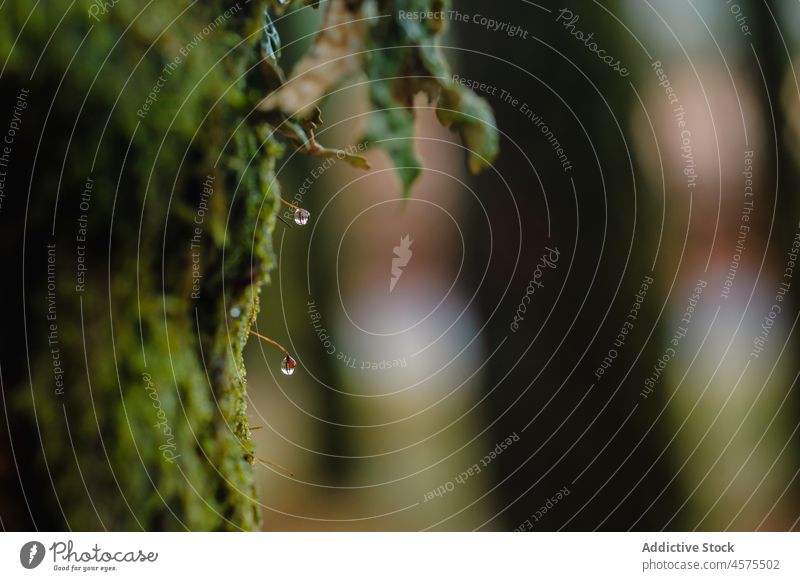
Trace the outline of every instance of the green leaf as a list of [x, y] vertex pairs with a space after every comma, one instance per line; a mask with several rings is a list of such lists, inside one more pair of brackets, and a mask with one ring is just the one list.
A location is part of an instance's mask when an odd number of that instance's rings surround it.
[[376, 18], [368, 33], [364, 70], [370, 82], [370, 95], [373, 108], [365, 138], [372, 144], [377, 144], [386, 151], [399, 173], [405, 196], [409, 193], [414, 181], [420, 173], [420, 165], [414, 152], [413, 132], [414, 118], [411, 106], [415, 94], [425, 92], [431, 100], [438, 97], [437, 116], [443, 125], [459, 132], [468, 151], [468, 163], [471, 172], [476, 173], [490, 165], [499, 153], [499, 142], [494, 115], [486, 101], [465, 87], [453, 82], [447, 63], [437, 45], [438, 39], [444, 30], [443, 21], [431, 19], [399, 19], [399, 11], [446, 10], [450, 4], [441, 0], [396, 0], [380, 4], [384, 18]]
[[474, 174], [489, 166], [499, 153], [498, 135], [493, 114], [486, 101], [475, 95], [472, 91], [462, 86], [451, 84], [443, 88], [437, 109], [437, 116], [442, 124], [460, 132], [465, 146], [468, 150], [468, 159], [470, 171]]
[[410, 110], [403, 107], [392, 98], [389, 89], [389, 83], [385, 81], [374, 81], [371, 86], [371, 93], [374, 109], [369, 118], [367, 129], [361, 140], [367, 142], [370, 147], [374, 145], [381, 147], [387, 154], [395, 167], [402, 184], [403, 192], [406, 197], [410, 192], [411, 186], [420, 173], [420, 164], [414, 151], [414, 118]]

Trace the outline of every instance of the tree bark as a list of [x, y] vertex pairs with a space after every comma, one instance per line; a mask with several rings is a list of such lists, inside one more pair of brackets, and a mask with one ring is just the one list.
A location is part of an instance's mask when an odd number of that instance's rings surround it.
[[49, 529], [172, 530], [257, 529], [261, 520], [254, 487], [242, 355], [249, 324], [258, 308], [258, 291], [273, 260], [270, 236], [279, 194], [272, 167], [281, 147], [240, 112], [250, 93], [271, 82], [258, 63], [263, 3], [220, 1], [159, 3], [138, 16], [140, 5], [123, 1], [102, 12], [87, 1], [63, 15], [61, 4], [48, 1], [44, 10], [34, 10], [25, 2], [12, 2], [3, 16], [3, 119], [21, 118], [11, 148], [2, 210], [2, 251], [9, 283], [3, 286], [4, 314], [0, 354], [4, 410], [10, 426], [2, 476], [14, 492], [2, 515], [6, 527]]

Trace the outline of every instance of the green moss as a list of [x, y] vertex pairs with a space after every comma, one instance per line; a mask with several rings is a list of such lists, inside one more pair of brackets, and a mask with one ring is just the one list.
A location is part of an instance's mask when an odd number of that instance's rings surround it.
[[[40, 103], [53, 99], [52, 138], [42, 142], [43, 159], [63, 158], [69, 128], [82, 113], [60, 187], [63, 218], [57, 222], [58, 271], [58, 325], [65, 378], [64, 395], [53, 394], [50, 354], [41, 341], [34, 345], [34, 398], [21, 390], [16, 400], [17, 411], [42, 428], [44, 449], [36, 465], [53, 476], [54, 512], [72, 529], [254, 530], [259, 526], [245, 398], [246, 385], [242, 351], [247, 338], [247, 316], [232, 320], [227, 314], [233, 306], [248, 314], [274, 260], [271, 241], [277, 195], [265, 185], [273, 181], [273, 163], [281, 148], [262, 148], [258, 128], [244, 121], [239, 110], [249, 88], [241, 74], [260, 58], [250, 42], [237, 47], [243, 31], [257, 28], [264, 5], [258, 2], [246, 3], [212, 30], [204, 28], [236, 2], [207, 2], [184, 12], [189, 2], [154, 3], [137, 18], [141, 5], [121, 1], [95, 22], [87, 15], [91, 2], [78, 2], [58, 27], [32, 81], [31, 56], [39, 53], [62, 16], [62, 6], [53, 0], [28, 17], [29, 4], [11, 2], [0, 25], [2, 56], [7, 57], [6, 84], [29, 86]], [[84, 292], [74, 291], [74, 223], [71, 218], [88, 175], [95, 183], [89, 214], [89, 268]], [[215, 176], [197, 250], [202, 264], [201, 295], [192, 299], [192, 238], [205, 178]], [[42, 165], [33, 193], [52, 203], [53, 169]], [[44, 234], [50, 214], [33, 215], [32, 228]], [[162, 77], [157, 99], [142, 113], [148, 94]], [[46, 334], [46, 324], [34, 316], [35, 338]], [[28, 19], [13, 53], [8, 42]]]

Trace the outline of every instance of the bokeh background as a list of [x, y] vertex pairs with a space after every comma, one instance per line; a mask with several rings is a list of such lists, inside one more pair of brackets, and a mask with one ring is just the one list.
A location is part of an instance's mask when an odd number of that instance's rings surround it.
[[[282, 324], [260, 323], [297, 353], [302, 368], [289, 379], [277, 373], [275, 352], [255, 343], [248, 352], [253, 422], [264, 427], [255, 436], [266, 456], [293, 470], [295, 477], [265, 467], [260, 477], [267, 528], [295, 530], [574, 530], [613, 529], [785, 530], [798, 527], [798, 487], [796, 293], [789, 288], [761, 353], [750, 357], [782, 282], [798, 224], [796, 165], [798, 86], [793, 62], [798, 32], [797, 2], [654, 2], [633, 1], [563, 4], [457, 2], [444, 48], [455, 74], [474, 82], [496, 112], [502, 151], [492, 170], [476, 178], [465, 173], [460, 140], [438, 125], [425, 98], [416, 101], [418, 149], [426, 170], [406, 201], [383, 153], [368, 154], [373, 170], [366, 174], [340, 163], [318, 174], [315, 160], [290, 159], [281, 170], [287, 184], [313, 183], [302, 199], [315, 217], [310, 228], [278, 229], [280, 260], [265, 300], [283, 312]], [[322, 141], [357, 143], [364, 126], [365, 78], [344, 85], [324, 105]], [[559, 250], [556, 268], [546, 267], [516, 333], [510, 326], [547, 247]], [[389, 290], [393, 250], [407, 234], [414, 253], [393, 291]], [[575, 30], [589, 35], [630, 73], [623, 78], [575, 36]], [[483, 26], [481, 16], [523, 28], [512, 36]], [[285, 36], [315, 26], [301, 19], [286, 19]], [[494, 458], [484, 458], [513, 433], [520, 438]], [[568, 156], [568, 171], [555, 152], [554, 137]], [[735, 260], [733, 283], [725, 299], [722, 291]], [[695, 307], [691, 300], [699, 280], [705, 282]], [[676, 108], [683, 107], [685, 127], [679, 127]], [[666, 350], [685, 327], [674, 353]], [[689, 325], [682, 321], [690, 304], [694, 308]]]

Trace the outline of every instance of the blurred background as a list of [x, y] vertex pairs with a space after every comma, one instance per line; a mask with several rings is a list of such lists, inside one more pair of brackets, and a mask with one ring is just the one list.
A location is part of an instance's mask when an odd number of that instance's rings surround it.
[[[798, 425], [796, 315], [792, 245], [798, 230], [796, 155], [799, 93], [793, 61], [799, 29], [796, 2], [628, 1], [566, 4], [564, 9], [524, 2], [507, 5], [457, 1], [443, 48], [454, 70], [492, 104], [501, 136], [501, 153], [493, 168], [476, 178], [465, 173], [460, 140], [437, 124], [426, 98], [416, 100], [416, 144], [425, 170], [406, 201], [384, 154], [371, 151], [368, 174], [339, 163], [320, 169], [317, 161], [289, 155], [278, 176], [289, 188], [308, 183], [301, 198], [314, 217], [306, 229], [277, 227], [278, 267], [264, 301], [283, 312], [283, 324], [260, 323], [296, 353], [301, 368], [292, 378], [281, 376], [269, 346], [252, 344], [247, 354], [255, 438], [264, 455], [294, 471], [295, 477], [264, 467], [258, 475], [267, 530], [575, 530], [612, 529], [784, 530], [798, 527]], [[364, 129], [365, 78], [342, 85], [324, 106], [320, 142], [357, 144]], [[412, 239], [410, 259], [392, 288], [392, 261], [403, 237]], [[278, 24], [284, 38], [313, 29], [317, 23], [288, 17]], [[289, 63], [304, 51], [303, 46], [284, 50]], [[507, 24], [492, 30], [485, 19]]]
[[[100, 529], [262, 528], [269, 531], [800, 530], [800, 459], [797, 337], [800, 236], [800, 74], [800, 4], [794, 0], [626, 0], [550, 3], [456, 0], [442, 15], [447, 29], [440, 48], [457, 79], [491, 104], [500, 138], [500, 154], [487, 170], [472, 176], [460, 136], [442, 126], [426, 94], [415, 96], [413, 144], [423, 167], [408, 196], [383, 147], [394, 138], [365, 141], [371, 81], [365, 74], [342, 78], [322, 104], [318, 143], [366, 155], [370, 170], [286, 148], [267, 151], [274, 167], [243, 170], [221, 152], [234, 146], [258, 159], [264, 135], [220, 135], [177, 121], [165, 143], [147, 125], [185, 105], [182, 91], [202, 94], [186, 108], [210, 124], [236, 108], [215, 100], [227, 87], [182, 68], [149, 118], [136, 118], [147, 84], [126, 73], [157, 40], [145, 63], [155, 76], [192, 34], [216, 16], [218, 2], [169, 38], [159, 30], [171, 8], [151, 8], [132, 30], [141, 52], [119, 50], [99, 83], [121, 84], [119, 102], [88, 98], [74, 87], [94, 86], [105, 52], [80, 57], [57, 99], [38, 101], [25, 119], [30, 128], [54, 115], [45, 140], [34, 129], [13, 155], [38, 162], [35, 181], [22, 164], [0, 210], [0, 244], [5, 272], [35, 273], [0, 286], [0, 383], [6, 428], [0, 449], [0, 527]], [[98, 179], [95, 192], [142, 191], [153, 210], [129, 196], [93, 196], [93, 208], [118, 216], [117, 223], [92, 225], [92, 274], [101, 286], [106, 267], [131, 279], [78, 305], [74, 296], [59, 303], [63, 318], [80, 310], [80, 323], [60, 323], [67, 371], [78, 379], [53, 407], [49, 357], [27, 364], [29, 335], [44, 345], [45, 243], [57, 236], [55, 214], [41, 215], [33, 242], [26, 218], [37, 205], [12, 191], [54, 196], [65, 171], [78, 201], [87, 169], [50, 149], [75, 134], [80, 162], [114, 169], [112, 182]], [[203, 237], [221, 245], [219, 262], [203, 263], [205, 282], [220, 292], [181, 319], [172, 300], [191, 283], [160, 280], [183, 267], [176, 250], [193, 234], [169, 221], [193, 218], [205, 174], [161, 180], [185, 161], [200, 164], [215, 159], [242, 181], [218, 179]], [[0, 3], [3, 55], [13, 77], [3, 77], [0, 129], [11, 123], [20, 83], [62, 87], [56, 73], [14, 26], [30, 21], [42, 43], [62, 24], [54, 11], [44, 17], [21, 2]], [[277, 63], [289, 72], [310, 49], [322, 12], [300, 7], [272, 16], [283, 45]], [[138, 377], [145, 368], [152, 373], [183, 456], [179, 472], [157, 452], [143, 462], [140, 450], [157, 450], [160, 435], [148, 432], [152, 413]], [[246, 342], [252, 281], [266, 279], [253, 329], [283, 345], [298, 362], [291, 377], [281, 373], [282, 353], [267, 342], [249, 339], [241, 367], [235, 349]], [[136, 262], [114, 263], [102, 253], [144, 225], [151, 235], [136, 241]], [[251, 29], [200, 43], [191, 56], [216, 71], [215, 43], [226, 47]], [[284, 199], [311, 212], [307, 225], [298, 225], [265, 178], [273, 169]], [[126, 414], [103, 414], [103, 401], [91, 399], [90, 365], [95, 388], [124, 401]], [[126, 24], [142, 8], [122, 0], [109, 8], [106, 22]], [[199, 369], [186, 355], [199, 347], [235, 355]], [[58, 123], [83, 107], [98, 120], [109, 107], [116, 117], [109, 130], [92, 120]], [[113, 304], [131, 317], [150, 317], [134, 328], [106, 324]], [[83, 353], [84, 307], [87, 327], [106, 357]], [[70, 15], [62, 28], [79, 48], [87, 19], [75, 26]], [[75, 448], [77, 430], [102, 432], [108, 439]], [[253, 249], [253, 256], [226, 255], [225, 236]], [[139, 304], [139, 277], [165, 300]], [[74, 247], [74, 222], [61, 221], [59, 245]], [[214, 272], [228, 267], [246, 273], [230, 288]], [[140, 276], [138, 248], [156, 256]], [[210, 419], [212, 404], [222, 407], [231, 425]], [[75, 418], [72, 431], [38, 429]], [[108, 33], [100, 47], [114, 53], [117, 38]], [[258, 192], [258, 200], [235, 194], [240, 186]], [[439, 2], [395, 2], [410, 9]], [[71, 518], [69, 505], [83, 507], [82, 518]], [[40, 74], [31, 82], [26, 74], [41, 62]], [[64, 53], [58, 32], [51, 50]], [[227, 399], [209, 388], [222, 382]], [[133, 426], [127, 410], [146, 419]], [[118, 353], [137, 354], [119, 365]], [[145, 352], [146, 338], [161, 351]]]

